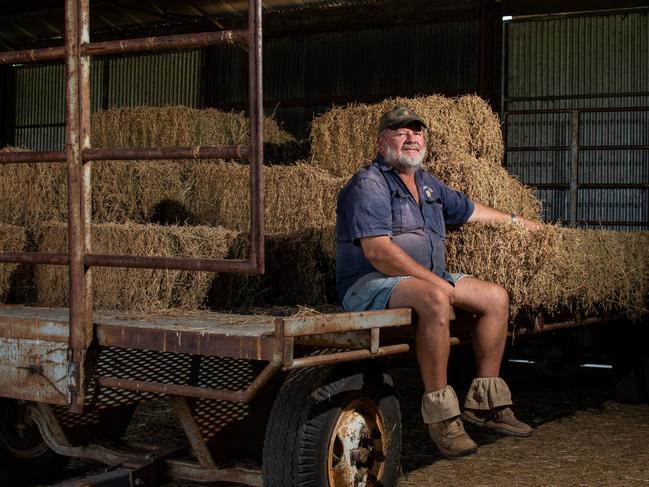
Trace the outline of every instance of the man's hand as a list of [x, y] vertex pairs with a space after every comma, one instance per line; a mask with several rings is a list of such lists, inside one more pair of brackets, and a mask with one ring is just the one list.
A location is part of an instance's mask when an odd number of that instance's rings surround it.
[[543, 227], [542, 223], [518, 217], [517, 219], [524, 228], [531, 231], [535, 231], [539, 230]]

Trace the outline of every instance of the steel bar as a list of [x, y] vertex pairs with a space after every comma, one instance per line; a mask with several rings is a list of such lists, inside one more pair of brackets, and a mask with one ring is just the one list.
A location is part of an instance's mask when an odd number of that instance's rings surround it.
[[85, 390], [83, 386], [86, 354], [92, 335], [92, 318], [88, 311], [92, 309], [90, 282], [83, 261], [89, 241], [89, 228], [86, 224], [90, 217], [88, 206], [90, 199], [88, 185], [90, 181], [89, 168], [84, 168], [82, 157], [83, 149], [89, 145], [89, 62], [80, 53], [80, 45], [89, 40], [88, 0], [66, 0], [65, 9], [66, 64], [66, 147], [68, 186], [68, 229], [70, 326], [69, 345], [71, 351], [70, 376], [72, 380], [70, 386], [72, 394], [70, 410], [78, 413], [82, 412]]
[[202, 435], [199, 427], [196, 422], [192, 409], [189, 404], [187, 398], [183, 397], [171, 397], [171, 403], [174, 411], [184, 431], [193, 452], [201, 466], [205, 468], [212, 469], [217, 467]]
[[649, 145], [643, 145], [584, 145], [580, 146], [580, 150], [645, 150], [649, 149]]
[[101, 386], [118, 389], [123, 389], [178, 396], [191, 397], [203, 399], [230, 401], [242, 403], [248, 403], [261, 387], [267, 383], [280, 368], [282, 364], [272, 360], [246, 389], [236, 390], [212, 389], [192, 386], [123, 379], [108, 377], [99, 377], [98, 382]]
[[284, 336], [311, 336], [316, 334], [347, 331], [356, 331], [367, 329], [408, 325], [412, 323], [412, 310], [408, 308], [397, 308], [387, 310], [338, 313], [331, 314], [280, 318], [283, 322]]
[[621, 316], [613, 315], [612, 316], [596, 317], [580, 319], [569, 320], [551, 323], [544, 323], [539, 331], [526, 328], [517, 328], [515, 332], [509, 332], [507, 336], [514, 336], [516, 337], [525, 335], [536, 334], [559, 330], [560, 329], [572, 328], [596, 324], [600, 324], [619, 319], [621, 319]]
[[150, 51], [157, 51], [173, 49], [203, 47], [220, 44], [245, 44], [248, 40], [247, 30], [228, 30], [222, 31], [152, 37], [130, 39], [115, 41], [95, 42], [82, 45], [82, 54], [90, 56], [96, 56], [114, 54]]
[[580, 112], [574, 109], [571, 113], [571, 157], [569, 211], [569, 220], [572, 227], [576, 226], [577, 216], [577, 207], [578, 189], [577, 191], [579, 172], [579, 134]]
[[[202, 47], [219, 44], [245, 44], [248, 39], [246, 30], [229, 30], [225, 31], [139, 38], [117, 41], [95, 42], [96, 43], [84, 42], [81, 46], [81, 55], [86, 56], [95, 56], [124, 53], [173, 49]], [[0, 64], [9, 64], [59, 60], [65, 58], [65, 47], [60, 45], [55, 47], [7, 52], [0, 53]]]
[[553, 151], [570, 150], [572, 146], [515, 146], [511, 147], [506, 147], [506, 150], [510, 152], [531, 151]]
[[256, 470], [240, 468], [206, 469], [201, 467], [196, 463], [183, 460], [170, 459], [166, 461], [169, 475], [173, 478], [178, 479], [183, 479], [198, 482], [218, 482], [216, 481], [239, 483], [254, 487], [259, 487], [263, 486], [263, 479], [260, 471]]
[[[132, 160], [186, 159], [214, 159], [218, 158], [229, 159], [248, 159], [250, 152], [250, 145], [221, 145], [219, 146], [171, 147], [149, 148], [88, 148], [82, 151], [82, 161]], [[66, 151], [25, 151], [23, 152], [0, 152], [0, 163], [27, 163], [50, 162], [67, 162]]]
[[368, 350], [359, 350], [340, 352], [324, 355], [318, 355], [294, 359], [290, 365], [284, 368], [288, 370], [313, 366], [331, 364], [379, 357], [408, 352], [411, 347], [407, 344], [398, 344], [394, 345], [390, 345], [379, 348], [375, 354]]
[[265, 263], [264, 250], [264, 190], [262, 170], [263, 166], [263, 98], [262, 71], [262, 19], [261, 0], [248, 0], [248, 44], [249, 48], [248, 63], [248, 69], [250, 140], [251, 152], [249, 160], [250, 166], [250, 185], [251, 217], [249, 258], [255, 267], [256, 273], [260, 274], [264, 272]]
[[[562, 95], [544, 96], [522, 97], [507, 97], [503, 100], [506, 103], [526, 101], [559, 100], [564, 99], [572, 100], [577, 99], [602, 98], [644, 97], [649, 96], [649, 92], [624, 92], [620, 93], [597, 94], [587, 95]], [[587, 108], [579, 110], [591, 110], [595, 111], [604, 110], [613, 110], [615, 109], [603, 108]], [[628, 111], [643, 110], [647, 109], [643, 107], [628, 107]], [[627, 107], [623, 107], [622, 110], [627, 110]], [[550, 111], [555, 109], [546, 109]], [[565, 109], [569, 111], [571, 109]], [[521, 110], [515, 111], [520, 112]]]
[[0, 53], [0, 65], [5, 64], [13, 64], [34, 62], [43, 61], [51, 61], [63, 59], [65, 55], [65, 46], [57, 46], [55, 47], [28, 50], [14, 51]]
[[69, 254], [58, 254], [29, 252], [0, 252], [0, 262], [7, 263], [43, 264], [60, 265], [69, 265]]
[[[645, 150], [649, 149], [649, 145], [591, 145], [587, 146], [580, 146], [579, 150]], [[506, 147], [506, 150], [511, 152], [530, 151], [551, 151], [570, 150], [573, 146], [515, 146], [511, 147]]]
[[[649, 189], [649, 183], [578, 183], [578, 188], [581, 189]], [[570, 189], [570, 183], [542, 183], [526, 182], [525, 184], [539, 189]]]
[[256, 266], [249, 261], [230, 259], [200, 259], [177, 257], [155, 257], [112, 255], [90, 254], [85, 257], [85, 263], [86, 267], [98, 266], [109, 267], [117, 267], [182, 270], [220, 272], [243, 273], [256, 273]]
[[222, 145], [220, 146], [171, 147], [149, 148], [91, 148], [84, 150], [83, 155], [84, 161], [129, 160], [148, 160], [171, 159], [210, 159], [223, 158], [227, 159], [238, 158], [247, 158], [250, 152], [249, 145]]
[[119, 464], [133, 458], [135, 454], [118, 450], [95, 444], [79, 446], [72, 446], [66, 438], [56, 418], [47, 404], [38, 403], [34, 406], [30, 406], [29, 415], [32, 420], [38, 425], [40, 433], [47, 444], [55, 453], [65, 456], [88, 459], [114, 465]]
[[23, 152], [0, 152], [0, 163], [31, 163], [54, 162], [67, 162], [66, 151], [25, 151]]

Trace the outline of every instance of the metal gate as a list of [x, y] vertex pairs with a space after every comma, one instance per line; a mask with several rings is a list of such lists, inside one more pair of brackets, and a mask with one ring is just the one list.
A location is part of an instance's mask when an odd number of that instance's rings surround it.
[[[0, 262], [59, 265], [69, 265], [69, 313], [68, 372], [71, 396], [70, 411], [81, 412], [84, 402], [88, 349], [93, 337], [92, 266], [168, 269], [244, 273], [262, 273], [264, 268], [263, 221], [263, 186], [260, 179], [263, 163], [262, 140], [263, 130], [261, 1], [249, 0], [248, 29], [98, 42], [89, 42], [89, 0], [65, 0], [65, 46], [34, 50], [0, 53], [0, 64], [22, 63], [65, 59], [66, 73], [66, 107], [65, 150], [0, 153], [0, 163], [31, 163], [58, 162], [66, 164], [68, 177], [68, 254], [52, 254], [29, 252], [0, 252]], [[92, 163], [115, 160], [202, 159], [207, 158], [247, 158], [250, 162], [250, 185], [251, 215], [249, 256], [246, 260], [222, 259], [197, 259], [177, 257], [152, 257], [93, 254], [90, 229], [92, 221], [90, 175]], [[144, 51], [158, 51], [183, 48], [196, 48], [215, 44], [244, 45], [248, 51], [250, 141], [245, 145], [111, 149], [95, 149], [91, 148], [90, 117], [90, 59], [96, 56]]]

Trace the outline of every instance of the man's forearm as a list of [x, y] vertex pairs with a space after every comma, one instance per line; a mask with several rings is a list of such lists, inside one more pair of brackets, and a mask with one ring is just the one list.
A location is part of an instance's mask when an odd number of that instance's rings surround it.
[[[503, 212], [494, 208], [477, 203], [475, 203], [475, 207], [473, 212], [467, 221], [468, 223], [475, 222], [508, 221], [514, 220], [514, 214]], [[541, 228], [541, 224], [521, 217], [515, 217], [515, 221], [529, 230], [537, 230]]]
[[387, 236], [373, 237], [361, 239], [361, 245], [365, 255], [375, 268], [384, 274], [391, 276], [411, 276], [431, 283], [443, 287], [450, 287], [449, 283], [426, 268], [422, 266], [413, 259]]

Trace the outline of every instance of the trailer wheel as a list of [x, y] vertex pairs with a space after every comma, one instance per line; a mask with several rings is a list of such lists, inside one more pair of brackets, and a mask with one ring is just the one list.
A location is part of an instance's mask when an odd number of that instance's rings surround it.
[[264, 486], [279, 487], [310, 485], [315, 487], [388, 486], [396, 485], [401, 445], [401, 418], [399, 404], [394, 394], [391, 377], [387, 374], [375, 369], [355, 373], [346, 368], [316, 367], [290, 373], [276, 397], [266, 430], [263, 457]]
[[7, 399], [0, 399], [0, 487], [13, 487], [51, 480], [54, 475], [64, 468], [69, 459], [53, 452], [43, 440], [36, 424], [25, 418], [25, 402]]

